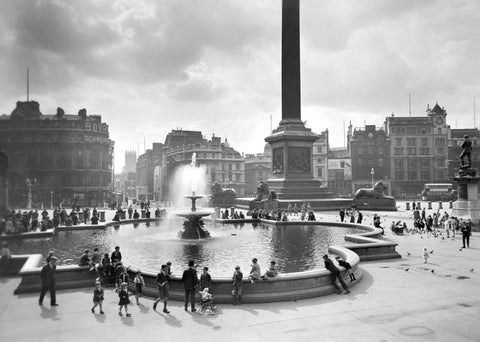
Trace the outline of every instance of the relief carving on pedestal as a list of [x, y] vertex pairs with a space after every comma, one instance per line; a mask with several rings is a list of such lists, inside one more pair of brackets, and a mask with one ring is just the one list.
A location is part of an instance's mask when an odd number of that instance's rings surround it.
[[279, 174], [284, 173], [284, 152], [283, 148], [274, 148], [272, 152], [272, 173], [275, 174]]
[[311, 173], [310, 149], [311, 148], [305, 147], [288, 147], [288, 173], [293, 174], [298, 174]]

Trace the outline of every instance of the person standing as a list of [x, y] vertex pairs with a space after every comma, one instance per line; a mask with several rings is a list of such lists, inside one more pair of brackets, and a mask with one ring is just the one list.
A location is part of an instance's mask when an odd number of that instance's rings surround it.
[[139, 298], [143, 296], [143, 288], [145, 285], [144, 279], [142, 275], [141, 276], [141, 271], [137, 271], [134, 279], [134, 283], [136, 288], [135, 299], [136, 297], [136, 304], [139, 305]]
[[153, 308], [155, 312], [157, 305], [159, 301], [163, 300], [164, 304], [164, 307], [163, 312], [166, 313], [170, 313], [167, 308], [167, 304], [169, 295], [169, 285], [170, 277], [167, 271], [167, 266], [165, 265], [161, 265], [161, 269], [156, 278], [157, 285], [159, 293], [159, 297], [154, 301]]
[[232, 294], [234, 298], [234, 305], [240, 305], [241, 303], [241, 298], [243, 290], [243, 274], [240, 269], [240, 266], [236, 265], [234, 273], [232, 278], [233, 282], [233, 285]]
[[100, 312], [100, 314], [104, 314], [103, 310], [102, 309], [102, 305], [104, 298], [104, 291], [99, 280], [95, 282], [95, 287], [93, 295], [93, 307], [91, 308], [91, 312], [95, 314], [95, 309], [98, 305], [99, 306]]
[[345, 214], [345, 212], [343, 208], [341, 209], [340, 209], [339, 213], [341, 223], [342, 222], [344, 222]]
[[468, 222], [464, 222], [461, 227], [462, 236], [463, 248], [469, 248], [469, 243], [472, 227], [472, 223], [470, 219], [469, 218]]
[[334, 286], [337, 291], [338, 294], [341, 294], [342, 292], [339, 286], [337, 285], [336, 280], [338, 279], [342, 286], [345, 291], [345, 294], [351, 293], [350, 292], [347, 285], [343, 280], [340, 275], [340, 270], [336, 267], [331, 259], [329, 259], [328, 255], [324, 255], [323, 257], [325, 266], [326, 269], [330, 271], [331, 275], [330, 276], [332, 285]]
[[209, 273], [208, 272], [208, 267], [203, 267], [203, 272], [200, 278], [200, 290], [202, 291], [206, 288], [211, 288], [211, 277]]
[[360, 224], [362, 223], [363, 219], [363, 215], [359, 210], [358, 212], [357, 219], [357, 223]]
[[0, 254], [0, 275], [4, 275], [8, 274], [10, 265], [11, 255], [10, 251], [8, 247], [8, 243], [7, 242], [3, 242], [2, 247]]
[[188, 307], [188, 303], [190, 300], [191, 307], [191, 311], [194, 312], [196, 311], [195, 306], [195, 289], [198, 283], [198, 278], [196, 269], [194, 267], [194, 261], [190, 260], [188, 263], [189, 269], [185, 270], [182, 276], [182, 282], [184, 283], [185, 295], [185, 301], [184, 308], [186, 312]]
[[48, 264], [43, 267], [40, 275], [42, 282], [42, 286], [40, 295], [39, 300], [39, 305], [43, 305], [43, 300], [45, 295], [48, 289], [50, 292], [50, 306], [59, 306], [56, 302], [56, 281], [55, 277], [56, 265], [57, 258], [54, 256], [50, 256], [49, 259]]

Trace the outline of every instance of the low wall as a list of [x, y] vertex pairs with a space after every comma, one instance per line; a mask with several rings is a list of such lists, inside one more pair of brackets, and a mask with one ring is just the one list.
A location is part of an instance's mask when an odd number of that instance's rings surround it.
[[[281, 274], [275, 278], [256, 282], [252, 284], [248, 279], [244, 277], [242, 303], [260, 303], [296, 300], [316, 297], [336, 293], [330, 282], [330, 272], [324, 269], [301, 272]], [[95, 280], [97, 276], [95, 271], [89, 271], [89, 267], [83, 266], [68, 265], [57, 267], [56, 276], [56, 290], [89, 287], [93, 289]], [[41, 288], [41, 280], [40, 275], [43, 259], [41, 255], [36, 254], [30, 256], [20, 272], [22, 279], [14, 294], [39, 292]], [[350, 279], [344, 268], [340, 267], [342, 278], [352, 286], [359, 282], [363, 275], [362, 269], [358, 267], [360, 259], [356, 254], [342, 247], [331, 247], [330, 251], [345, 258], [352, 266], [352, 271], [355, 275], [357, 280], [350, 284]], [[215, 295], [215, 303], [232, 303], [232, 280], [228, 278], [212, 278], [211, 292]], [[156, 281], [156, 273], [140, 269], [145, 281], [144, 296], [154, 298], [158, 296]], [[170, 300], [183, 301], [185, 296], [181, 277], [173, 275], [170, 284]], [[131, 282], [133, 279], [137, 268], [129, 268]], [[134, 283], [129, 283], [129, 288], [134, 293]], [[198, 292], [197, 299], [201, 299]]]

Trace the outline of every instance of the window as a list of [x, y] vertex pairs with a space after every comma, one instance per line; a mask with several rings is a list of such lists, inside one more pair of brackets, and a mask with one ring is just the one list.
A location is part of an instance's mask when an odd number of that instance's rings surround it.
[[323, 146], [317, 146], [316, 149], [317, 149], [317, 153], [323, 153]]
[[399, 148], [397, 147], [395, 148], [394, 149], [394, 155], [399, 156], [403, 155], [403, 148]]
[[430, 164], [428, 159], [422, 159], [421, 162], [421, 168], [424, 169], [428, 169], [430, 168]]
[[323, 158], [317, 158], [317, 163], [322, 164], [323, 164]]
[[438, 134], [442, 134], [442, 128], [438, 128]]
[[436, 162], [436, 167], [439, 168], [444, 168], [445, 166], [445, 160], [443, 159], [437, 159]]
[[319, 178], [323, 178], [323, 168], [317, 168], [317, 177]]
[[379, 154], [383, 154], [384, 152], [383, 147], [379, 146], [378, 148], [378, 152]]
[[436, 171], [435, 174], [435, 180], [438, 181], [443, 181], [445, 180], [444, 173], [445, 175], [444, 171]]
[[422, 170], [420, 174], [421, 174], [421, 180], [424, 181], [429, 181], [430, 179], [430, 172], [428, 171]]
[[416, 181], [417, 179], [417, 172], [415, 171], [409, 171], [408, 174], [408, 180], [411, 181]]
[[378, 166], [383, 167], [384, 165], [384, 159], [383, 158], [379, 158], [378, 161]]
[[358, 166], [362, 166], [363, 163], [363, 159], [361, 158], [357, 158], [357, 162]]
[[416, 155], [416, 148], [407, 148], [407, 155]]
[[395, 138], [395, 142], [396, 146], [402, 146], [402, 138]]
[[429, 148], [427, 147], [421, 147], [420, 150], [420, 155], [429, 155]]
[[404, 171], [395, 171], [395, 179], [400, 181], [404, 179], [403, 172]]
[[417, 160], [413, 159], [408, 159], [407, 162], [407, 168], [410, 170], [415, 170], [417, 167]]
[[441, 155], [445, 154], [445, 149], [442, 147], [437, 147], [437, 155]]
[[407, 138], [407, 146], [416, 146], [416, 138]]
[[395, 159], [394, 162], [394, 166], [395, 170], [403, 170], [403, 159]]
[[428, 146], [428, 138], [421, 138], [421, 146]]
[[438, 146], [445, 146], [445, 139], [443, 138], [436, 138], [435, 141], [435, 145]]

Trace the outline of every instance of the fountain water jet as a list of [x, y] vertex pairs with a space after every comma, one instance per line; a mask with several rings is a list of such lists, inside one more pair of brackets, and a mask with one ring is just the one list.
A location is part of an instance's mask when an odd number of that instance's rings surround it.
[[[196, 166], [196, 155], [194, 152], [192, 156], [192, 161], [189, 165], [183, 166], [176, 172], [174, 186], [175, 194], [178, 194], [174, 200], [175, 205], [178, 206], [184, 202], [185, 198], [191, 199], [191, 206], [190, 211], [180, 211], [173, 213], [177, 216], [186, 218], [183, 224], [184, 230], [179, 233], [180, 237], [184, 239], [202, 239], [210, 236], [209, 232], [203, 228], [204, 224], [202, 218], [212, 214], [212, 210], [197, 210], [196, 203], [197, 200], [206, 197], [202, 195], [196, 195], [196, 190], [205, 191], [206, 189], [206, 185], [205, 168]], [[181, 195], [191, 191], [192, 195]]]

